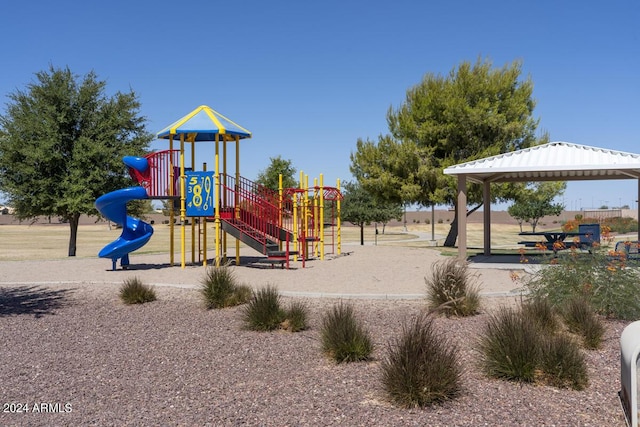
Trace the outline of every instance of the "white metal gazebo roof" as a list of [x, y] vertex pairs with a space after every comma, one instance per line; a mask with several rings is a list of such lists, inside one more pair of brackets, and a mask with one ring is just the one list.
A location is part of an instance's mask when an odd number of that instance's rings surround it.
[[[490, 255], [490, 183], [499, 182], [550, 181], [603, 180], [638, 179], [638, 195], [640, 199], [640, 154], [631, 153], [570, 143], [566, 142], [552, 142], [542, 145], [459, 164], [446, 168], [444, 174], [458, 176], [458, 206], [466, 206], [466, 180], [483, 184], [484, 212], [484, 255]], [[459, 257], [466, 258], [466, 215], [458, 215], [458, 243]], [[637, 237], [640, 241], [640, 229]]]
[[466, 175], [470, 181], [480, 183], [487, 181], [492, 182], [539, 181], [551, 180], [556, 181], [583, 180], [632, 179], [640, 179], [640, 154], [636, 154], [564, 142], [552, 142], [545, 144], [499, 155], [455, 165], [445, 169], [443, 173], [451, 175]]

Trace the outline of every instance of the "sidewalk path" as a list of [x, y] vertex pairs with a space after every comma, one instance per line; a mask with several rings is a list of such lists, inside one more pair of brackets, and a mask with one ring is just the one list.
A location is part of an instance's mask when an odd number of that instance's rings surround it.
[[[342, 255], [327, 255], [325, 260], [307, 260], [303, 269], [301, 261], [292, 262], [289, 270], [257, 264], [250, 266], [245, 264], [259, 259], [253, 251], [242, 248], [241, 254], [243, 266], [232, 267], [238, 281], [256, 288], [274, 284], [284, 295], [296, 295], [320, 297], [408, 299], [425, 297], [425, 279], [433, 263], [448, 258], [431, 249], [377, 245], [360, 246], [344, 245]], [[81, 283], [97, 286], [118, 286], [128, 278], [137, 277], [148, 284], [198, 289], [206, 271], [203, 265], [169, 266], [169, 254], [137, 256], [133, 253], [129, 270], [111, 271], [111, 260], [96, 258], [73, 258], [58, 260], [32, 261], [5, 261], [0, 264], [0, 286], [32, 284]], [[501, 296], [517, 294], [520, 284], [512, 280], [511, 271], [518, 270], [521, 275], [523, 265], [514, 265], [507, 268], [485, 265], [480, 270], [472, 266], [472, 272], [476, 276], [482, 292], [485, 296]], [[175, 260], [179, 263], [180, 257], [176, 255]]]

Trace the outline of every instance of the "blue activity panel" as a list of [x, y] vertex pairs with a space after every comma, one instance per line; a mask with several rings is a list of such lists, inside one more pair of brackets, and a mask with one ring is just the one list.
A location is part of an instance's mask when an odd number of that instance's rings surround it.
[[199, 217], [214, 216], [214, 172], [198, 171], [200, 172], [186, 172], [186, 216], [193, 217]]

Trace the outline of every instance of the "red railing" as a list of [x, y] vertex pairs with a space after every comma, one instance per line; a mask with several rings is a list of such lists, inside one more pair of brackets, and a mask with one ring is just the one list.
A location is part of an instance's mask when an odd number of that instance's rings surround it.
[[252, 229], [277, 241], [285, 241], [292, 231], [292, 218], [281, 210], [279, 206], [279, 197], [277, 192], [242, 177], [236, 180], [234, 176], [221, 174], [220, 178], [221, 186], [221, 210], [227, 212], [233, 207], [234, 212], [232, 217], [241, 221]]
[[[147, 193], [150, 198], [168, 198], [172, 196], [176, 197], [179, 196], [179, 179], [180, 173], [178, 165], [179, 150], [164, 150], [151, 153], [146, 156], [149, 166], [147, 170], [143, 173], [131, 168], [129, 172], [133, 179], [146, 189]], [[173, 169], [173, 177], [170, 176]]]

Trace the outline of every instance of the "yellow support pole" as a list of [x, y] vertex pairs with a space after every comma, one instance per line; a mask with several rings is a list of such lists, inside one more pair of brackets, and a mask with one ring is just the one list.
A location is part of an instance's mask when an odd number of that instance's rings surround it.
[[299, 246], [298, 237], [298, 193], [293, 193], [293, 227], [294, 253], [295, 253], [294, 257], [294, 261], [298, 260]]
[[216, 250], [215, 251], [215, 266], [219, 268], [220, 264], [221, 241], [220, 236], [220, 213], [219, 211], [220, 207], [219, 203], [220, 191], [220, 179], [219, 156], [219, 134], [216, 132], [215, 141], [215, 166], [214, 179], [215, 183], [214, 198], [214, 209], [215, 215], [214, 215], [215, 243]]
[[[234, 204], [234, 216], [239, 210], [239, 194], [238, 194], [240, 175], [240, 170], [239, 155], [240, 151], [239, 146], [239, 142], [240, 140], [237, 134], [235, 140], [236, 145], [236, 149], [235, 162], [236, 165], [235, 170], [235, 179]], [[235, 243], [236, 253], [236, 265], [240, 265], [240, 240], [236, 238], [236, 245]]]
[[[338, 198], [336, 202], [336, 214], [337, 236], [337, 254], [340, 255], [341, 253], [341, 221], [340, 217], [341, 209], [341, 202], [339, 198]], [[340, 191], [340, 180], [338, 177], [337, 181], [337, 185], [336, 187], [338, 191], [339, 193]]]
[[319, 218], [319, 227], [320, 233], [319, 231], [320, 245], [320, 259], [324, 260], [325, 251], [324, 244], [324, 194], [323, 179], [323, 175], [321, 172], [319, 179], [320, 187], [319, 191], [320, 195]]
[[185, 178], [184, 149], [185, 147], [184, 134], [180, 134], [180, 200], [181, 238], [181, 268], [185, 268], [186, 263], [185, 256], [185, 231], [186, 209], [186, 194]]
[[[283, 226], [283, 215], [282, 211], [283, 203], [283, 178], [282, 174], [279, 174], [278, 183], [278, 196], [279, 194], [278, 201], [278, 225], [281, 229]], [[279, 250], [283, 251], [283, 242], [279, 240]]]
[[[227, 137], [226, 133], [223, 137], [223, 175], [226, 185], [227, 173]], [[226, 264], [227, 256], [227, 233], [222, 233], [222, 244], [223, 260]], [[226, 208], [228, 204], [227, 197], [227, 193], [225, 190], [224, 195], [224, 207]]]
[[[203, 244], [202, 242], [203, 266], [206, 267], [207, 265], [207, 226], [206, 217], [200, 217], [200, 226], [203, 227], [202, 230], [202, 238]], [[203, 164], [203, 171], [206, 172], [207, 170], [207, 164], [205, 161]]]
[[[303, 222], [302, 202], [302, 198], [299, 193], [294, 193], [294, 204], [293, 208], [294, 212], [293, 220], [294, 224], [294, 251], [300, 253], [302, 250], [302, 244], [304, 243], [299, 241], [300, 236]], [[304, 187], [304, 175], [302, 169], [299, 174], [299, 182], [298, 186], [301, 191]], [[294, 256], [294, 261], [297, 261], [297, 256], [298, 255]], [[297, 210], [300, 209], [300, 212]]]
[[[195, 231], [195, 223], [192, 218], [191, 223], [191, 256], [192, 260], [191, 263], [195, 265], [195, 236], [196, 238]], [[192, 170], [195, 170], [195, 134], [190, 138], [191, 148], [191, 166]]]
[[304, 244], [305, 258], [308, 258], [308, 242], [306, 239], [309, 234], [309, 194], [308, 175], [305, 175], [305, 184], [304, 188], [305, 190], [303, 194], [304, 196], [303, 205], [304, 223], [303, 221], [305, 241], [302, 243]]
[[[318, 182], [317, 178], [313, 178], [313, 193], [311, 210], [312, 214], [311, 215], [313, 219], [313, 237], [316, 238], [318, 237], [318, 213], [317, 192]], [[317, 257], [319, 252], [319, 244], [318, 246], [319, 241], [314, 240], [312, 244], [312, 250], [313, 254]]]
[[169, 148], [170, 152], [169, 157], [169, 165], [170, 169], [169, 174], [170, 180], [169, 189], [169, 202], [170, 210], [169, 208], [170, 236], [170, 265], [173, 266], [174, 264], [174, 223], [175, 219], [174, 208], [174, 199], [170, 196], [174, 196], [174, 177], [175, 179], [173, 160], [173, 136], [174, 135], [170, 134], [169, 141]]

